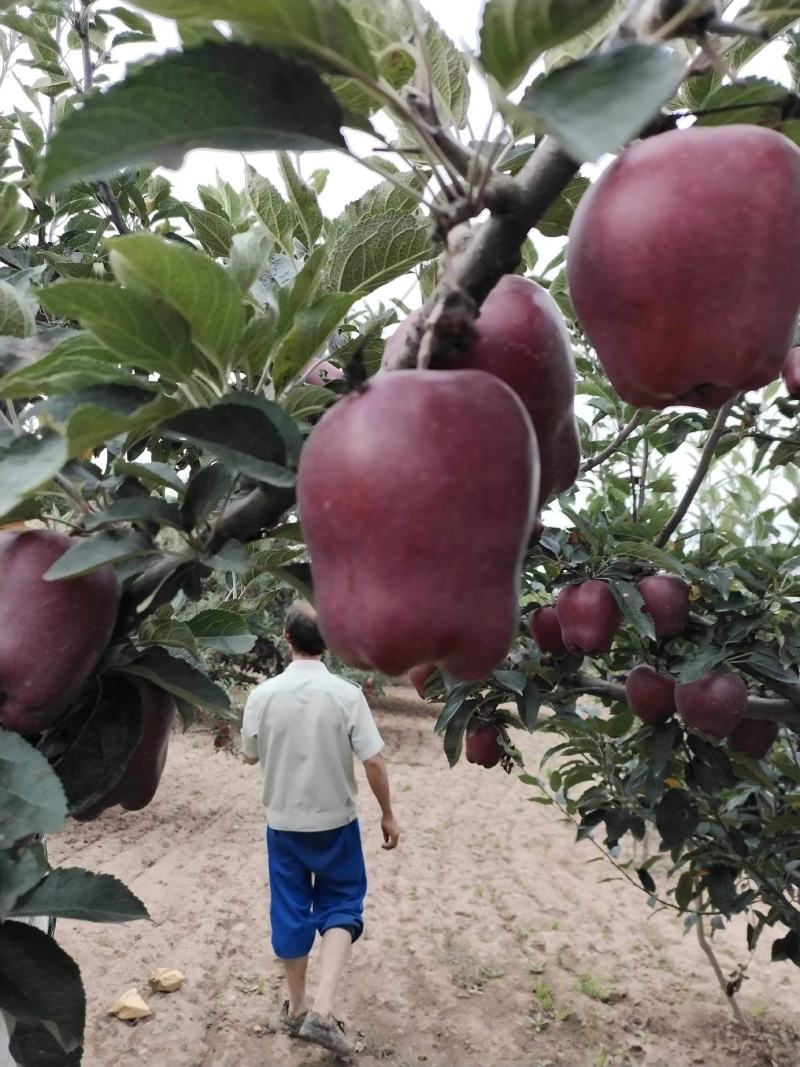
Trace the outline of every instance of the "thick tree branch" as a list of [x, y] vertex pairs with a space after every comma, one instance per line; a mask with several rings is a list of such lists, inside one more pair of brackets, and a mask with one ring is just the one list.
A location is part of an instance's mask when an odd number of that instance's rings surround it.
[[728, 401], [720, 408], [713, 426], [700, 457], [697, 468], [676, 510], [654, 542], [656, 547], [663, 548], [678, 527], [688, 511], [707, 474], [713, 460], [719, 442], [725, 431], [725, 424], [732, 408], [739, 399], [738, 395]]
[[613, 455], [643, 421], [645, 414], [643, 410], [638, 410], [630, 420], [620, 430], [614, 439], [610, 442], [608, 446], [581, 466], [580, 474], [584, 474], [599, 466]]

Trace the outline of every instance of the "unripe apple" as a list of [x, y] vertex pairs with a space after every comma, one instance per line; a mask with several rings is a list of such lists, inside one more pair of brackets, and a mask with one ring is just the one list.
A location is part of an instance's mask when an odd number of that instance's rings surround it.
[[593, 579], [565, 587], [558, 593], [555, 608], [565, 646], [571, 652], [581, 650], [591, 655], [609, 652], [622, 620], [621, 612], [607, 582]]
[[465, 749], [467, 761], [488, 768], [496, 767], [503, 755], [503, 749], [500, 743], [498, 731], [495, 726], [488, 724], [480, 724], [467, 733]]
[[[494, 375], [510, 386], [519, 397], [531, 417], [542, 459], [539, 507], [543, 506], [550, 497], [562, 493], [574, 483], [580, 467], [580, 443], [574, 412], [575, 372], [570, 339], [563, 317], [555, 301], [545, 289], [534, 282], [515, 275], [507, 275], [501, 278], [482, 305], [476, 323], [477, 339], [466, 352], [454, 353], [450, 365], [452, 369], [480, 370]], [[415, 311], [387, 341], [382, 362], [385, 369], [394, 369], [402, 351], [405, 338], [420, 314]]]
[[327, 412], [311, 434], [300, 459], [297, 500], [310, 555], [318, 618], [329, 648], [347, 663], [399, 676], [422, 663], [435, 663], [455, 676], [472, 681], [485, 675], [504, 658], [517, 630], [520, 565], [531, 526], [538, 485], [538, 453], [529, 417], [513, 391], [495, 377], [478, 371], [410, 371], [378, 374]]
[[561, 629], [555, 607], [542, 607], [533, 612], [528, 623], [531, 635], [542, 652], [553, 655], [562, 655], [567, 653], [567, 648], [564, 642]]
[[778, 377], [791, 342], [800, 301], [800, 149], [780, 133], [752, 124], [674, 130], [633, 143], [607, 168], [581, 200], [570, 225], [567, 268], [570, 293], [577, 316], [619, 396], [636, 407], [661, 409], [676, 404], [714, 409], [742, 390], [757, 389]]
[[779, 731], [779, 723], [767, 720], [743, 719], [734, 729], [728, 738], [728, 745], [734, 751], [759, 760], [765, 757], [778, 737]]
[[49, 581], [42, 576], [75, 542], [72, 537], [40, 528], [21, 531], [0, 532], [0, 725], [25, 735], [34, 735], [50, 728], [74, 700], [97, 665], [110, 640], [118, 612], [120, 592], [113, 568], [107, 566], [78, 577]]
[[637, 588], [644, 601], [642, 610], [650, 614], [653, 620], [656, 638], [660, 640], [676, 637], [683, 633], [687, 625], [689, 614], [689, 585], [678, 576], [669, 574], [658, 574], [643, 578], [638, 583]]
[[800, 397], [800, 347], [794, 347], [788, 354], [783, 365], [782, 374], [789, 395], [794, 398]]
[[338, 367], [330, 361], [323, 361], [312, 368], [304, 377], [304, 382], [312, 385], [323, 386], [331, 381], [338, 381], [344, 379], [344, 372]]
[[657, 725], [669, 719], [676, 712], [675, 697], [676, 679], [671, 675], [659, 672], [647, 665], [638, 665], [629, 673], [625, 687], [627, 704], [631, 711], [647, 725]]
[[676, 685], [675, 698], [678, 713], [686, 727], [716, 740], [721, 740], [729, 735], [744, 717], [747, 707], [747, 688], [745, 682], [738, 675], [722, 672], [711, 672], [696, 680]]
[[417, 692], [421, 699], [425, 699], [427, 684], [430, 677], [437, 669], [435, 664], [425, 663], [412, 668], [408, 673], [409, 679], [411, 683]]

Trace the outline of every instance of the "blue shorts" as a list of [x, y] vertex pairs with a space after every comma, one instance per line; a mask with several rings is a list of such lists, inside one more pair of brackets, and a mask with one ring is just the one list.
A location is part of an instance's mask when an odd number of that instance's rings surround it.
[[349, 929], [354, 942], [363, 932], [363, 906], [367, 888], [367, 881], [358, 819], [346, 825], [325, 831], [307, 832], [267, 829], [268, 868], [271, 894], [270, 913], [273, 949], [277, 957], [287, 959], [299, 958], [310, 954], [317, 930], [321, 934], [334, 927]]

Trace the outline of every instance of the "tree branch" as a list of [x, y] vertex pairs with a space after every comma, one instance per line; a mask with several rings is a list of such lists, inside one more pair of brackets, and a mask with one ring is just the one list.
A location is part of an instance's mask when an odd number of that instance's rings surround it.
[[713, 426], [700, 457], [696, 471], [674, 513], [658, 536], [654, 539], [654, 545], [659, 548], [663, 548], [678, 527], [688, 511], [710, 468], [718, 444], [725, 431], [725, 424], [732, 408], [739, 398], [738, 394], [725, 403], [719, 410]]
[[612, 456], [632, 433], [643, 421], [646, 413], [642, 410], [638, 410], [630, 420], [620, 430], [614, 439], [599, 453], [583, 464], [580, 469], [580, 475], [584, 474], [599, 466]]

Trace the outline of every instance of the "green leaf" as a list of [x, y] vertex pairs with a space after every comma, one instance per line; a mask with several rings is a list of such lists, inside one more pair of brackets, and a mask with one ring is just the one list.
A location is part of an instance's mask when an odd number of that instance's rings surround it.
[[160, 645], [172, 648], [179, 648], [189, 653], [193, 658], [198, 659], [200, 654], [197, 644], [187, 623], [170, 617], [159, 617], [158, 613], [145, 618], [139, 628], [137, 636], [139, 643], [143, 645]]
[[36, 327], [35, 310], [30, 300], [14, 286], [7, 282], [0, 280], [0, 336], [27, 337], [34, 333]]
[[[44, 1023], [65, 1052], [77, 1051], [82, 1047], [85, 1019], [85, 997], [78, 966], [54, 940], [41, 930], [21, 922], [9, 921], [0, 925], [0, 1010], [27, 1024]], [[20, 1060], [16, 1055], [15, 1060], [23, 1067], [33, 1067], [42, 1061], [38, 1058]], [[71, 1065], [80, 1061], [64, 1057], [60, 1062]], [[10, 1049], [13, 1057], [16, 1032], [12, 1037]]]
[[337, 399], [336, 393], [332, 390], [323, 386], [299, 385], [286, 395], [284, 403], [287, 413], [297, 420], [303, 420], [325, 409]]
[[480, 36], [480, 63], [505, 89], [511, 88], [523, 79], [536, 59], [549, 49], [583, 32], [607, 14], [615, 0], [487, 0], [484, 10]]
[[[399, 89], [412, 78], [416, 68], [415, 59], [406, 40], [408, 29], [408, 14], [403, 0], [384, 0], [379, 4], [366, 0], [342, 0], [356, 24], [361, 36], [375, 60], [380, 75], [395, 89]], [[330, 79], [337, 98], [348, 111], [368, 117], [382, 106], [380, 96], [370, 92], [363, 82], [340, 77]], [[415, 4], [418, 14], [420, 8]]]
[[449, 120], [459, 128], [465, 125], [470, 96], [468, 62], [446, 34], [418, 0], [412, 0], [417, 16], [417, 20], [424, 28], [424, 41], [431, 73], [431, 78], [438, 107], [447, 125]]
[[229, 272], [243, 291], [247, 292], [263, 272], [274, 247], [272, 238], [264, 227], [258, 223], [246, 232], [235, 234], [230, 245], [230, 252], [227, 268]]
[[772, 945], [771, 954], [771, 958], [773, 962], [790, 961], [800, 968], [800, 932], [793, 930], [781, 938], [775, 940]]
[[115, 274], [124, 284], [146, 293], [159, 295], [188, 322], [195, 343], [218, 366], [224, 369], [229, 366], [231, 352], [244, 331], [245, 316], [241, 293], [235, 281], [223, 268], [205, 255], [186, 246], [148, 233], [136, 233], [110, 241], [112, 266]]
[[294, 254], [293, 235], [296, 221], [293, 211], [274, 184], [257, 172], [251, 165], [247, 164], [245, 168], [246, 186], [247, 195], [255, 213], [279, 246], [290, 255]]
[[646, 867], [640, 867], [636, 872], [645, 891], [651, 894], [655, 894], [657, 890], [656, 884]]
[[230, 470], [222, 464], [216, 463], [202, 468], [193, 475], [189, 482], [182, 504], [182, 510], [186, 526], [191, 529], [202, 526], [217, 507], [221, 504], [232, 488], [234, 476]]
[[224, 20], [237, 26], [251, 38], [266, 45], [309, 56], [331, 70], [347, 73], [352, 67], [373, 78], [376, 72], [374, 62], [351, 16], [344, 6], [334, 0], [141, 0], [138, 6], [153, 13], [176, 19], [194, 19], [206, 22]]
[[536, 115], [560, 142], [566, 152], [578, 162], [596, 161], [602, 154], [615, 152], [637, 135], [673, 96], [681, 80], [684, 62], [678, 52], [665, 46], [634, 42], [592, 54], [568, 66], [559, 68], [536, 82], [526, 91], [520, 106]]
[[151, 488], [171, 488], [182, 494], [187, 485], [172, 465], [167, 463], [153, 462], [146, 463], [128, 462], [118, 458], [114, 464], [114, 473], [134, 478]]
[[7, 849], [23, 837], [38, 833], [53, 833], [60, 829], [67, 815], [67, 803], [62, 786], [47, 760], [30, 744], [16, 733], [0, 729], [0, 849]]
[[736, 886], [730, 868], [721, 864], [714, 864], [710, 868], [704, 880], [712, 905], [726, 915], [730, 915], [736, 900]]
[[464, 735], [471, 719], [477, 709], [477, 703], [471, 700], [467, 700], [462, 703], [449, 720], [444, 733], [443, 748], [451, 768], [457, 764], [461, 754]]
[[0, 921], [4, 921], [11, 912], [18, 899], [40, 881], [47, 871], [47, 860], [45, 850], [41, 843], [34, 842], [16, 851], [0, 851]]
[[148, 19], [139, 13], [121, 6], [116, 6], [109, 9], [107, 14], [114, 16], [131, 30], [141, 34], [152, 34], [152, 26]]
[[161, 426], [160, 433], [169, 439], [191, 442], [207, 449], [231, 468], [268, 484], [287, 487], [295, 483], [295, 474], [284, 466], [288, 457], [296, 456], [299, 451], [294, 435], [299, 439], [299, 432], [284, 411], [276, 403], [248, 394], [229, 394], [212, 407], [185, 412]]
[[18, 1067], [79, 1067], [82, 1062], [82, 1049], [77, 1048], [67, 1054], [53, 1032], [49, 1023], [32, 1022], [6, 1014], [6, 1022], [13, 1026], [13, 1033], [9, 1041], [8, 1050]]
[[0, 380], [0, 395], [13, 399], [25, 399], [41, 396], [64, 395], [90, 386], [108, 384], [135, 385], [141, 388], [156, 388], [145, 379], [134, 376], [129, 367], [120, 367], [120, 359], [96, 341], [88, 334], [77, 334], [57, 343], [54, 348], [40, 359], [9, 374]]
[[87, 516], [83, 526], [90, 531], [109, 525], [122, 522], [141, 523], [154, 523], [160, 526], [168, 526], [178, 529], [183, 529], [183, 519], [180, 508], [175, 504], [154, 496], [136, 496], [114, 500], [106, 509]]
[[65, 318], [78, 320], [122, 361], [160, 375], [170, 381], [179, 381], [191, 375], [193, 355], [189, 328], [181, 316], [160, 301], [114, 283], [87, 279], [73, 279], [61, 281], [37, 292], [40, 302], [49, 310]]
[[655, 808], [656, 825], [666, 848], [679, 847], [696, 829], [699, 823], [699, 813], [697, 803], [686, 790], [679, 789], [668, 789]]
[[249, 151], [284, 149], [296, 151], [346, 147], [340, 131], [343, 116], [334, 95], [314, 71], [290, 58], [260, 48], [232, 43], [221, 45], [209, 42], [183, 53], [170, 53], [135, 69], [125, 80], [87, 98], [80, 109], [69, 112], [53, 138], [41, 169], [39, 186], [45, 193], [61, 189], [80, 179], [106, 177], [135, 164], [160, 164], [176, 169], [187, 152], [198, 147]]
[[629, 582], [620, 580], [610, 580], [608, 584], [615, 599], [622, 612], [624, 618], [642, 638], [656, 639], [653, 619], [650, 614], [642, 611], [644, 602], [636, 586]]
[[47, 432], [40, 436], [26, 434], [15, 438], [7, 445], [0, 444], [0, 518], [20, 504], [27, 495], [49, 482], [62, 468], [69, 458], [67, 443], [63, 436], [53, 432]]
[[460, 708], [469, 695], [476, 687], [476, 683], [458, 683], [451, 690], [434, 726], [434, 732], [439, 735], [444, 731], [453, 716]]
[[256, 637], [250, 630], [245, 619], [237, 613], [221, 609], [211, 609], [201, 612], [187, 622], [199, 645], [237, 655], [249, 652], [255, 643]]
[[77, 539], [74, 545], [55, 562], [43, 576], [48, 580], [57, 580], [82, 575], [112, 563], [118, 563], [130, 558], [147, 554], [153, 551], [144, 535], [135, 532], [121, 533], [107, 531], [90, 538]]
[[521, 696], [524, 694], [526, 686], [526, 676], [520, 671], [499, 669], [492, 672], [492, 676], [499, 684], [504, 689], [510, 690], [515, 693]]
[[235, 232], [229, 220], [213, 212], [196, 208], [190, 205], [186, 209], [187, 219], [192, 228], [193, 233], [212, 257], [228, 257]]
[[721, 86], [703, 100], [702, 109], [709, 113], [698, 115], [696, 125], [713, 126], [740, 123], [768, 125], [772, 128], [781, 130], [784, 108], [791, 98], [785, 86], [765, 78], [750, 77], [738, 79], [735, 83]]
[[17, 917], [43, 915], [79, 920], [116, 923], [149, 918], [147, 910], [140, 900], [118, 879], [108, 874], [97, 874], [78, 868], [56, 868], [14, 907], [12, 914]]
[[571, 220], [578, 203], [590, 184], [589, 180], [578, 174], [560, 194], [537, 224], [536, 228], [546, 237], [563, 237], [567, 236]]
[[17, 188], [10, 184], [0, 185], [0, 245], [7, 245], [12, 243], [25, 227], [29, 214], [19, 202], [19, 194]]
[[281, 152], [278, 156], [280, 170], [299, 218], [305, 237], [305, 244], [309, 249], [313, 247], [322, 230], [323, 218], [314, 190], [307, 184], [302, 179], [285, 152]]
[[528, 731], [532, 731], [537, 722], [542, 700], [542, 695], [533, 679], [527, 679], [525, 686], [524, 693], [517, 701], [518, 711], [523, 724]]
[[161, 653], [155, 649], [145, 653], [142, 657], [121, 668], [123, 673], [144, 678], [190, 704], [202, 706], [212, 711], [224, 714], [230, 709], [230, 702], [224, 690], [209, 679], [202, 671], [183, 660]]
[[355, 293], [324, 293], [310, 306], [298, 312], [291, 330], [276, 352], [271, 368], [271, 375], [276, 395], [281, 393], [319, 353], [356, 298]]

